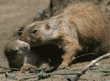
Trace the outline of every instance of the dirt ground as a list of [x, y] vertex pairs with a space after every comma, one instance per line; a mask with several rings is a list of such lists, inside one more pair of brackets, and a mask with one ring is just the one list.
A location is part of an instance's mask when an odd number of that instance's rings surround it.
[[[3, 50], [4, 52], [4, 47], [9, 40], [10, 39], [10, 35], [11, 37], [15, 31], [16, 32], [21, 26], [25, 26], [33, 21], [33, 18], [38, 17], [38, 11], [42, 8], [47, 8], [49, 6], [50, 2], [50, 0], [0, 0], [0, 66], [5, 67], [9, 67], [8, 64], [8, 62], [5, 56]], [[105, 76], [101, 77], [100, 75], [104, 73], [100, 72], [92, 72], [88, 71], [80, 78], [83, 78], [78, 81], [105, 81], [110, 80], [110, 74], [109, 76]], [[110, 0], [105, 0], [105, 2], [98, 5], [101, 10], [102, 10], [109, 19], [110, 21]], [[73, 64], [68, 68], [73, 69], [82, 69], [91, 62], [89, 61], [85, 61], [87, 62], [78, 62]], [[32, 76], [37, 74], [31, 73], [22, 73], [19, 71], [9, 73], [12, 74], [14, 76], [22, 78], [30, 77], [31, 76]], [[54, 78], [44, 79], [39, 81], [68, 81], [65, 79], [65, 75], [54, 75]], [[102, 68], [109, 67], [110, 61], [110, 57], [99, 62], [99, 66], [94, 66], [94, 68]], [[14, 80], [5, 77], [5, 72], [7, 71], [1, 68], [0, 69], [0, 81], [12, 81]], [[65, 72], [74, 72], [67, 69], [62, 69], [64, 70], [58, 70], [54, 71], [54, 73]], [[85, 57], [85, 59], [93, 58], [91, 56], [89, 57]], [[28, 81], [37, 81], [32, 79]], [[74, 77], [74, 75], [70, 75], [68, 76]]]

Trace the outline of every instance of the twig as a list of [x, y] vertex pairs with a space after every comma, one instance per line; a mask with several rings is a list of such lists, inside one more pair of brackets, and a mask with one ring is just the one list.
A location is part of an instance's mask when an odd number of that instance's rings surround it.
[[17, 68], [9, 68], [0, 66], [0, 68], [8, 69], [19, 70], [21, 69]]
[[5, 76], [10, 78], [11, 79], [17, 80], [17, 78], [16, 77], [11, 75], [8, 73], [6, 73]]
[[62, 73], [49, 73], [47, 74], [54, 75], [78, 75], [80, 73], [77, 73], [73, 72], [75, 73], [71, 72], [66, 72]]
[[90, 53], [86, 54], [80, 55], [74, 58], [73, 57], [73, 61], [74, 61], [79, 58], [84, 56], [91, 55], [96, 55], [97, 57], [97, 54], [93, 53]]
[[90, 64], [86, 66], [82, 72], [74, 77], [73, 81], [77, 81], [88, 69], [94, 65], [96, 65], [94, 64], [101, 60], [105, 58], [110, 56], [110, 53], [106, 53], [108, 54], [103, 55], [96, 59], [92, 61], [91, 62]]
[[92, 55], [96, 55], [97, 57], [97, 54], [93, 53], [87, 53], [89, 54], [85, 54], [75, 57], [75, 59], [79, 58], [83, 56]]

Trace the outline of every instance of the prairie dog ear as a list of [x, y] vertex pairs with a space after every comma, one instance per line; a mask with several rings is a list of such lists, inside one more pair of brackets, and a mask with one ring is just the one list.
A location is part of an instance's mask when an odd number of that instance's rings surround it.
[[50, 30], [51, 28], [49, 24], [50, 23], [46, 23], [44, 29], [46, 30]]
[[24, 27], [20, 27], [20, 29], [18, 30], [18, 34], [20, 37], [23, 33], [24, 29]]

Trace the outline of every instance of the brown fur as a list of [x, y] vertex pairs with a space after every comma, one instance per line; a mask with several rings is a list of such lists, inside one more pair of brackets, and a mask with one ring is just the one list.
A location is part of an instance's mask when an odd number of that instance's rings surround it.
[[65, 53], [64, 52], [63, 60], [60, 66], [62, 67], [67, 66], [72, 62], [72, 58], [80, 51], [81, 51], [84, 53], [95, 53], [99, 55], [109, 52], [110, 50], [109, 45], [110, 47], [109, 39], [109, 35], [110, 29], [109, 29], [107, 20], [104, 16], [103, 14], [97, 6], [92, 3], [86, 2], [88, 3], [79, 3], [74, 6], [69, 6], [65, 11], [65, 12], [57, 16], [51, 18], [51, 19], [37, 23], [33, 25], [26, 30], [24, 32], [22, 36], [21, 35], [21, 40], [27, 42], [32, 46], [30, 47], [36, 46], [40, 46], [45, 44], [52, 43], [56, 44], [59, 48], [62, 48]]
[[[14, 40], [16, 41], [12, 41], [7, 44], [6, 45], [4, 51], [5, 54], [9, 62], [9, 65], [12, 69], [12, 67], [21, 68], [22, 65], [23, 67], [24, 58], [26, 54], [26, 52], [29, 48], [29, 44], [25, 42], [21, 43], [20, 42], [22, 41], [18, 40]], [[23, 51], [22, 52], [22, 50], [23, 50]]]
[[5, 54], [9, 62], [9, 66], [12, 68], [21, 68], [21, 66], [23, 71], [29, 68], [42, 67], [49, 67], [49, 64], [41, 58], [40, 57], [40, 56], [33, 51], [31, 51], [33, 50], [29, 51], [30, 49], [30, 45], [27, 43], [19, 40], [16, 40], [12, 41], [7, 44], [6, 45], [4, 51]]

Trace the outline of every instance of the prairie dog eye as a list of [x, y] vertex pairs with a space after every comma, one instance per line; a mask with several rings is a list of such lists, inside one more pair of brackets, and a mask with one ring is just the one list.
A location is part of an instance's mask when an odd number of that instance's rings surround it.
[[35, 33], [39, 30], [33, 30], [32, 33]]

